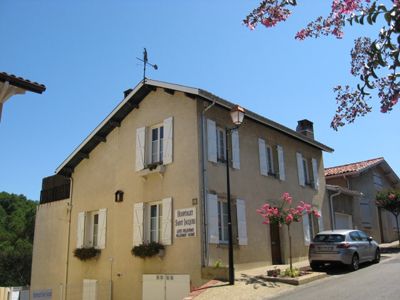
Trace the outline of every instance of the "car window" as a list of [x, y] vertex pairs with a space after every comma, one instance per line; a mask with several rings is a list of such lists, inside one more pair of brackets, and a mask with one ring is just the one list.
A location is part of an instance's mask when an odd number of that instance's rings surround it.
[[367, 241], [368, 240], [368, 236], [365, 232], [359, 231], [358, 232], [358, 233], [363, 241]]
[[358, 232], [356, 231], [351, 232], [349, 234], [349, 238], [350, 236], [351, 241], [361, 241], [362, 239]]
[[317, 234], [313, 240], [315, 242], [330, 242], [334, 243], [338, 242], [342, 242], [345, 240], [345, 236], [344, 235], [336, 234]]

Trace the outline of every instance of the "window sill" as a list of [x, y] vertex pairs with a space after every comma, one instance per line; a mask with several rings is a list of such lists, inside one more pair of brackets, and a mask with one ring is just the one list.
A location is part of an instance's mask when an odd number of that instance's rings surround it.
[[162, 164], [158, 165], [154, 168], [150, 168], [146, 167], [146, 168], [140, 171], [139, 172], [139, 177], [140, 175], [143, 179], [147, 180], [148, 176], [152, 175], [153, 174], [158, 174], [162, 179], [166, 169], [165, 165], [160, 165]]

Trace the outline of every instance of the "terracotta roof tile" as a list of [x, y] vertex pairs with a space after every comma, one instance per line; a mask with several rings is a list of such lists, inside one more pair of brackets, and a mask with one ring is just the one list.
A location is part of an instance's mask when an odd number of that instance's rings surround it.
[[46, 90], [46, 86], [42, 84], [25, 79], [12, 74], [9, 74], [5, 72], [0, 72], [0, 82], [10, 81], [10, 85], [11, 84], [30, 91], [37, 93], [41, 93]]
[[363, 161], [344, 165], [327, 168], [325, 168], [325, 175], [326, 177], [344, 174], [361, 172], [361, 171], [377, 164], [385, 160], [384, 159], [383, 157], [379, 157], [381, 158], [377, 158]]

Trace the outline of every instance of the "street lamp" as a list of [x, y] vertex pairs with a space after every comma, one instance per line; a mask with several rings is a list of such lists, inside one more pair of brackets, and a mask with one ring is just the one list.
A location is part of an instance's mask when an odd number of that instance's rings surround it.
[[226, 165], [227, 187], [227, 198], [228, 220], [228, 236], [229, 250], [228, 254], [229, 274], [229, 284], [234, 286], [234, 273], [233, 250], [232, 227], [231, 204], [230, 188], [229, 159], [229, 147], [228, 138], [231, 134], [233, 130], [237, 130], [243, 121], [245, 112], [243, 108], [237, 105], [236, 105], [231, 109], [230, 113], [232, 121], [235, 126], [232, 128], [225, 127], [226, 152]]

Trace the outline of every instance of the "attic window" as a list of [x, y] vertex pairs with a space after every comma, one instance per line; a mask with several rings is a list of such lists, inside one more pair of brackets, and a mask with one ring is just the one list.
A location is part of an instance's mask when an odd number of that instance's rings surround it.
[[123, 200], [124, 192], [120, 190], [119, 190], [115, 192], [115, 202], [122, 202]]

